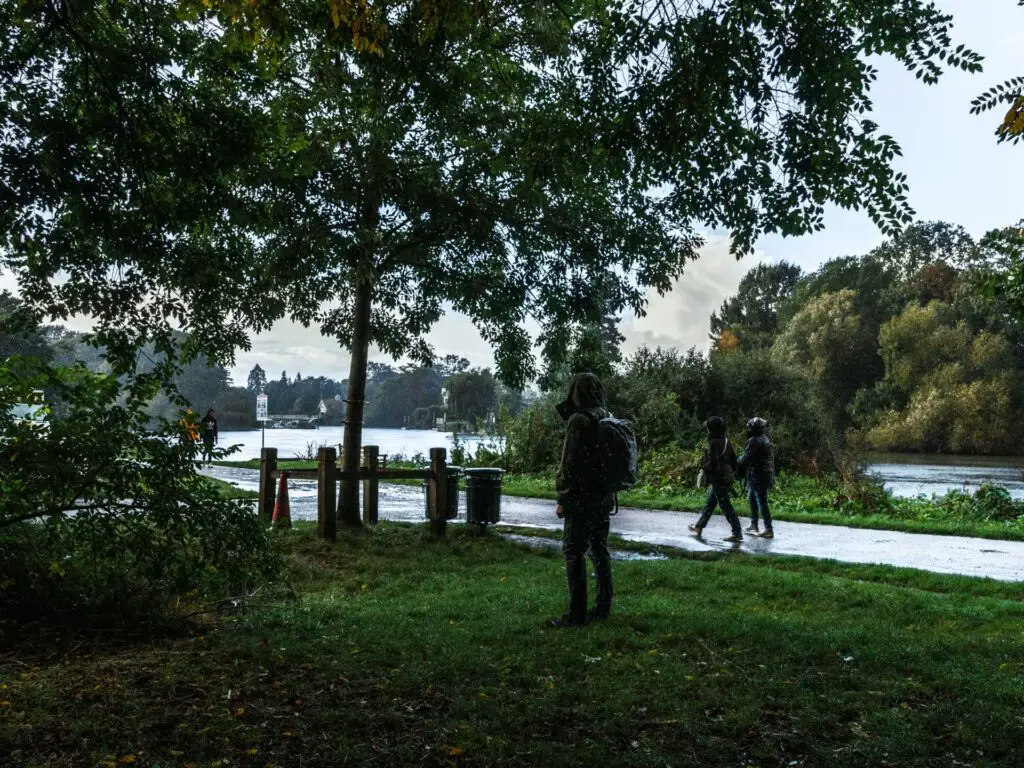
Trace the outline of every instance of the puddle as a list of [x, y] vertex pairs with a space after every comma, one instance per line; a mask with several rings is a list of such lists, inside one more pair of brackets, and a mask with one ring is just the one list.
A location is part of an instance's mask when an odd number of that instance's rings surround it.
[[[561, 544], [560, 540], [517, 534], [498, 534], [504, 539], [536, 549], [561, 550]], [[668, 560], [665, 555], [658, 553], [615, 550], [611, 550], [612, 559], [618, 561], [627, 561]]]

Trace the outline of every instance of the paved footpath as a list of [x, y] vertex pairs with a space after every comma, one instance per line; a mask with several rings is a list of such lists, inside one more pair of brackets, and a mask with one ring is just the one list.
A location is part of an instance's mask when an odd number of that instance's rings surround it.
[[[667, 512], [622, 508], [612, 519], [611, 531], [624, 539], [694, 551], [735, 550], [763, 554], [796, 555], [854, 563], [880, 564], [1011, 581], [1024, 581], [1024, 543], [953, 536], [918, 534], [777, 521], [775, 527], [776, 538], [770, 541], [749, 537], [741, 544], [730, 544], [722, 540], [730, 532], [724, 517], [715, 514], [701, 539], [696, 539], [686, 528], [696, 520], [696, 513]], [[380, 515], [382, 519], [401, 521], [422, 521], [425, 517], [425, 501], [423, 488], [381, 483], [380, 488]], [[554, 505], [551, 501], [506, 496], [502, 498], [501, 519], [502, 524], [558, 530], [562, 523], [554, 516]], [[289, 492], [293, 520], [316, 520], [316, 481], [289, 481]], [[249, 490], [257, 490], [257, 471], [212, 466], [206, 473]], [[465, 519], [464, 494], [460, 494], [460, 521]]]

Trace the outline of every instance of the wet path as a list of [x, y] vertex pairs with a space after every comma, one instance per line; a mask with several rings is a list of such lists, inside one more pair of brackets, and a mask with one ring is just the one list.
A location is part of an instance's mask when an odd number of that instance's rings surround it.
[[[655, 511], [622, 508], [612, 520], [611, 531], [625, 539], [693, 551], [736, 550], [754, 553], [807, 556], [853, 563], [880, 564], [1011, 581], [1024, 581], [1024, 543], [951, 536], [940, 536], [800, 523], [775, 522], [775, 540], [769, 541], [748, 537], [742, 544], [730, 544], [721, 540], [730, 533], [724, 518], [718, 515], [713, 517], [702, 540], [695, 539], [686, 529], [697, 517], [696, 513]], [[425, 520], [424, 492], [421, 487], [380, 484], [380, 515], [382, 519], [417, 522]], [[562, 523], [554, 516], [554, 502], [505, 496], [502, 500], [501, 519], [502, 524], [558, 530]], [[299, 480], [288, 483], [293, 520], [316, 520], [316, 482]], [[249, 490], [257, 491], [257, 471], [213, 466], [205, 472]], [[460, 521], [465, 519], [464, 499], [460, 493]]]

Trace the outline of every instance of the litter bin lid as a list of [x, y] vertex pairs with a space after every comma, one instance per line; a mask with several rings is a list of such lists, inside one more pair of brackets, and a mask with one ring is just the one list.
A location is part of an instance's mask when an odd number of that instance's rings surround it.
[[468, 475], [479, 475], [483, 476], [490, 475], [502, 475], [505, 471], [500, 468], [469, 468], [464, 470], [464, 473]]

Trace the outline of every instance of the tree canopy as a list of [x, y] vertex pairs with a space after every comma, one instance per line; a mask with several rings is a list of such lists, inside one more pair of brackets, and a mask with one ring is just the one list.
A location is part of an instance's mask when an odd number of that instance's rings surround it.
[[[186, 355], [202, 352], [221, 362], [284, 314], [313, 324], [351, 350], [345, 459], [348, 471], [357, 466], [369, 346], [427, 363], [433, 357], [424, 335], [448, 307], [465, 312], [494, 346], [498, 375], [517, 385], [536, 373], [526, 319], [539, 321], [545, 356], [559, 360], [576, 328], [626, 308], [642, 314], [647, 290], [666, 291], [696, 253], [701, 225], [727, 228], [740, 254], [762, 233], [798, 234], [820, 228], [826, 202], [864, 210], [887, 232], [910, 220], [905, 178], [892, 167], [900, 148], [868, 118], [874, 55], [890, 54], [929, 83], [946, 67], [977, 70], [979, 57], [950, 41], [951, 18], [925, 2], [876, 3], [830, 0], [795, 5], [729, 0], [648, 5], [627, 0], [569, 5], [545, 2], [353, 3], [342, 0], [283, 0], [267, 3], [18, 3], [0, 4], [0, 20], [11, 33], [0, 44], [0, 130], [1, 254], [34, 312], [54, 316], [90, 314], [111, 359], [123, 370], [134, 366], [132, 351], [147, 341], [170, 353], [173, 330], [188, 332]], [[338, 507], [355, 521], [355, 485], [344, 484]]]

